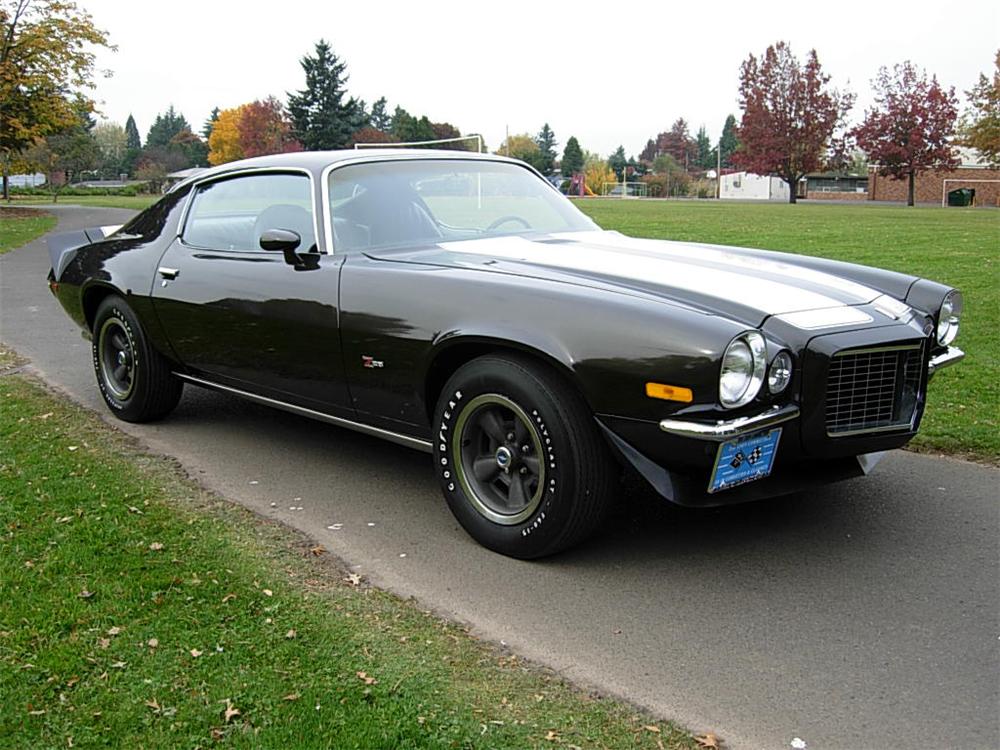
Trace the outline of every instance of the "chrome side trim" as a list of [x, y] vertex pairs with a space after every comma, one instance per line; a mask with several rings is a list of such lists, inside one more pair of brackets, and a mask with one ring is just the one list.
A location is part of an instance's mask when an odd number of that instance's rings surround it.
[[349, 429], [428, 453], [432, 452], [431, 442], [372, 426], [334, 416], [328, 414], [209, 381], [179, 372], [172, 373], [180, 379], [198, 386], [233, 394], [258, 403]]
[[791, 404], [783, 407], [776, 406], [771, 410], [755, 415], [708, 423], [668, 419], [661, 420], [659, 424], [661, 430], [670, 434], [685, 437], [719, 442], [739, 437], [783, 423], [799, 417], [800, 411], [798, 406]]
[[956, 347], [949, 347], [946, 351], [936, 356], [931, 358], [928, 364], [928, 376], [932, 375], [938, 370], [956, 363], [965, 357], [964, 351]]

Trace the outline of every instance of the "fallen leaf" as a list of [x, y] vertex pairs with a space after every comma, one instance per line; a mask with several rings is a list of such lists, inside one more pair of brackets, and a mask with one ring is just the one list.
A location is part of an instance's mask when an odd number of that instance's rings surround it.
[[25, 567], [30, 569], [35, 567], [35, 563], [31, 560], [27, 560], [24, 564]]
[[544, 739], [551, 742], [559, 741], [559, 734], [554, 730], [549, 730], [546, 734]]
[[310, 548], [310, 552], [315, 556], [320, 556], [325, 553], [325, 549], [320, 545]]
[[233, 706], [230, 699], [226, 698], [225, 701], [226, 707], [224, 711], [224, 719], [225, 723], [229, 723], [234, 717], [241, 715], [241, 711]]
[[209, 731], [213, 740], [220, 741], [224, 738], [224, 732], [220, 728], [214, 727]]
[[149, 549], [152, 551], [159, 551], [163, 549], [164, 545], [158, 542], [154, 542], [149, 545]]
[[122, 661], [116, 661], [110, 665], [111, 668], [122, 669], [124, 669], [127, 665], [127, 663]]
[[293, 629], [289, 629], [285, 635], [286, 640], [287, 639], [295, 639], [297, 635], [296, 631]]
[[53, 412], [48, 412], [37, 416], [36, 418], [39, 419], [45, 420], [53, 416]]
[[65, 516], [57, 519], [56, 523], [62, 524], [70, 521], [74, 518], [71, 516]]
[[154, 649], [158, 647], [159, 643], [158, 639], [154, 637], [155, 638], [151, 638], [146, 642], [149, 647]]
[[89, 599], [94, 596], [94, 592], [86, 590], [82, 590], [78, 595], [79, 598], [84, 599]]
[[269, 589], [263, 589], [262, 591], [265, 595], [269, 597], [273, 596], [273, 591]]
[[290, 702], [299, 700], [300, 694], [296, 693], [292, 693], [283, 697], [283, 701], [290, 701]]
[[197, 658], [201, 656], [204, 652], [197, 649], [190, 649], [190, 654], [193, 658]]
[[117, 636], [121, 632], [121, 628], [117, 626], [113, 626], [106, 631], [107, 635], [112, 636]]
[[231, 600], [232, 600], [236, 598], [236, 594], [234, 593], [229, 593], [223, 597], [222, 602], [224, 604]]
[[161, 708], [155, 698], [153, 699], [144, 701], [144, 704], [156, 712], [160, 712]]
[[358, 678], [362, 680], [366, 685], [373, 685], [378, 683], [377, 679], [369, 675], [363, 671], [358, 671], [356, 674]]
[[72, 446], [68, 446], [68, 450], [72, 452], [78, 450], [78, 446], [74, 445]]
[[66, 683], [66, 687], [68, 688], [72, 687], [79, 682], [80, 678], [77, 676], [72, 676]]
[[644, 725], [646, 726], [642, 727], [648, 731], [659, 734], [661, 732], [660, 728], [654, 725]]
[[351, 573], [346, 576], [343, 580], [347, 582], [351, 585], [355, 587], [360, 586], [361, 580], [361, 576], [356, 573]]
[[708, 750], [719, 750], [719, 741], [715, 734], [710, 732], [703, 735], [695, 736], [695, 740], [699, 747]]
[[98, 642], [99, 648], [103, 649], [107, 649], [110, 645], [110, 639], [105, 638], [101, 638]]
[[40, 716], [46, 714], [46, 710], [32, 710], [27, 713], [32, 716]]

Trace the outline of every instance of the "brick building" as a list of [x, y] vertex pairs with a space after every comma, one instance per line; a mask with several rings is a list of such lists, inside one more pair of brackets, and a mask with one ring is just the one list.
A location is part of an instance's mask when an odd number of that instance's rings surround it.
[[[953, 170], [933, 170], [918, 174], [915, 180], [915, 202], [942, 205], [950, 192], [961, 189], [974, 190], [973, 206], [1000, 206], [1000, 169], [991, 169], [978, 159], [976, 153], [968, 149], [960, 149], [961, 165]], [[878, 201], [894, 201], [903, 202], [907, 201], [908, 180], [879, 175], [873, 166], [870, 170], [868, 184], [868, 199]]]

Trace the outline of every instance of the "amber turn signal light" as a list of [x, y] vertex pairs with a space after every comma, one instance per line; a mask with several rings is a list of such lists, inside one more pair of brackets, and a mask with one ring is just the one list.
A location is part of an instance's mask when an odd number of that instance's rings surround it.
[[689, 403], [693, 401], [693, 394], [691, 390], [687, 388], [659, 383], [651, 382], [647, 382], [645, 387], [647, 396], [652, 398]]

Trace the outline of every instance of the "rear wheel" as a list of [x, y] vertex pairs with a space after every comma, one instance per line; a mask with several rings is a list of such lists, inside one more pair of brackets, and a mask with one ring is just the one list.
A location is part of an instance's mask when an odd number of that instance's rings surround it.
[[616, 466], [583, 399], [553, 370], [526, 358], [487, 356], [471, 361], [456, 372], [445, 386], [435, 412], [435, 464], [448, 505], [465, 530], [485, 547], [509, 556], [527, 559], [556, 553], [582, 541], [601, 525], [616, 490]]
[[99, 389], [110, 410], [120, 419], [131, 422], [144, 422], [161, 418], [174, 409], [180, 399], [183, 383], [172, 375], [169, 363], [150, 344], [136, 315], [121, 297], [114, 295], [103, 299], [96, 312], [93, 329], [92, 346], [93, 361]]

